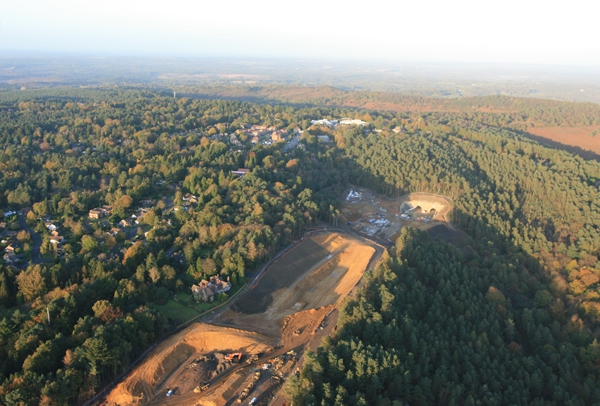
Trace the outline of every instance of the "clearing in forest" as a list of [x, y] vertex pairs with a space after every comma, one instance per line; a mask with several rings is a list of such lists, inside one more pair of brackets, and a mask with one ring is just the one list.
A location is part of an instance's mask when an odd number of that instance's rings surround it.
[[[212, 324], [196, 323], [163, 342], [154, 350], [111, 392], [106, 400], [107, 405], [145, 404], [156, 405], [216, 405], [237, 404], [237, 399], [242, 397], [245, 404], [254, 397], [265, 399], [278, 391], [286, 377], [293, 372], [298, 358], [292, 350], [300, 352], [307, 345], [329, 333], [335, 324], [330, 318], [337, 314], [335, 307], [357, 284], [370, 263], [377, 261], [384, 249], [348, 234], [322, 232], [307, 237], [272, 264], [253, 287], [249, 289], [228, 308], [213, 317]], [[227, 354], [242, 353], [241, 362], [231, 362]], [[258, 369], [268, 363], [268, 369]]]
[[373, 237], [394, 241], [396, 240], [402, 227], [407, 226], [423, 230], [427, 230], [438, 225], [448, 226], [447, 216], [452, 207], [452, 203], [450, 199], [443, 196], [426, 193], [414, 193], [393, 199], [382, 196], [376, 195], [368, 189], [364, 188], [353, 187], [344, 194], [344, 201], [342, 205], [342, 220], [355, 231]]

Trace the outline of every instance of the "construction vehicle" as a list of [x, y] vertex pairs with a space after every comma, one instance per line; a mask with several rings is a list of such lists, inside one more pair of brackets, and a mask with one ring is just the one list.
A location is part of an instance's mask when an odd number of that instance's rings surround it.
[[250, 389], [244, 389], [240, 394], [237, 401], [240, 403], [247, 397], [250, 391], [248, 390]]
[[199, 393], [208, 389], [209, 385], [210, 384], [206, 383], [202, 385], [198, 385], [194, 390], [195, 393]]
[[252, 382], [250, 382], [246, 389], [243, 390], [240, 394], [237, 401], [240, 403], [247, 397], [254, 387], [254, 383]]
[[252, 354], [246, 359], [246, 363], [249, 364], [258, 360], [259, 358], [260, 357], [256, 354]]
[[241, 352], [237, 352], [235, 353], [231, 353], [226, 355], [224, 358], [225, 361], [233, 362], [237, 362], [241, 361], [242, 357], [243, 354]]

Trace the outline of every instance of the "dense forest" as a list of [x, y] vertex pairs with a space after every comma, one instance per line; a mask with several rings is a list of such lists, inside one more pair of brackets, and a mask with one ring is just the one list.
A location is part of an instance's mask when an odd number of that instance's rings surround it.
[[253, 100], [258, 102], [292, 104], [302, 106], [349, 107], [375, 109], [382, 111], [400, 112], [447, 113], [467, 119], [523, 130], [536, 126], [551, 126], [580, 127], [600, 125], [600, 107], [597, 103], [583, 102], [575, 103], [563, 101], [490, 95], [477, 97], [458, 97], [452, 98], [430, 97], [418, 94], [412, 95], [367, 91], [350, 91], [327, 86], [313, 87], [294, 87], [278, 85], [246, 86], [241, 85], [233, 86], [206, 85], [193, 87], [182, 87], [177, 89], [193, 97], [198, 97]]
[[306, 355], [304, 368], [299, 375], [291, 378], [286, 389], [297, 405], [440, 404], [446, 405], [565, 404], [577, 405], [597, 404], [600, 394], [597, 382], [600, 345], [576, 318], [560, 323], [553, 314], [554, 297], [539, 284], [533, 300], [526, 304], [515, 303], [510, 297], [513, 293], [506, 286], [506, 277], [519, 279], [521, 273], [508, 272], [518, 266], [515, 258], [505, 258], [516, 262], [504, 264], [476, 252], [466, 252], [450, 244], [433, 240], [427, 234], [404, 229], [392, 254], [377, 270], [369, 274], [367, 285], [355, 300], [349, 301], [341, 311], [337, 331], [333, 339], [326, 337], [317, 352]]
[[428, 116], [417, 133], [386, 137], [349, 130], [336, 134], [337, 143], [363, 170], [359, 172], [357, 181], [392, 196], [415, 191], [426, 191], [450, 196], [455, 204], [450, 219], [473, 238], [457, 247], [405, 229], [389, 259], [371, 274], [366, 288], [342, 309], [335, 337], [325, 340], [317, 353], [308, 355], [303, 372], [288, 383], [288, 392], [297, 404], [522, 404], [596, 404], [600, 396], [598, 388], [600, 353], [598, 334], [600, 264], [598, 260], [598, 163], [535, 144], [513, 131], [445, 116]]
[[[450, 220], [471, 237], [455, 245], [431, 239], [428, 235], [406, 230], [381, 266], [368, 276], [367, 287], [341, 310], [337, 333], [315, 353], [307, 355], [305, 367], [286, 389], [298, 404], [433, 404], [592, 404], [598, 399], [600, 294], [598, 179], [600, 164], [527, 140], [504, 119], [482, 113], [426, 112], [384, 112], [356, 109], [259, 104], [235, 101], [174, 98], [171, 93], [133, 88], [63, 89], [0, 93], [0, 218], [4, 235], [10, 231], [22, 261], [0, 264], [0, 403], [11, 405], [52, 405], [84, 403], [151, 345], [178, 325], [154, 306], [189, 288], [191, 283], [220, 273], [239, 287], [250, 273], [310, 227], [339, 217], [339, 195], [352, 182], [392, 197], [419, 190], [449, 196], [455, 204]], [[253, 142], [246, 132], [254, 124], [286, 133], [282, 142]], [[346, 117], [366, 120], [366, 126], [317, 126], [311, 120]], [[129, 232], [110, 232], [144, 205], [144, 215]], [[104, 205], [113, 207], [107, 219], [90, 221], [88, 211]], [[58, 225], [64, 243], [53, 243], [46, 219]], [[315, 135], [330, 135], [336, 142], [320, 143]], [[231, 172], [240, 167], [249, 170], [241, 179]]]

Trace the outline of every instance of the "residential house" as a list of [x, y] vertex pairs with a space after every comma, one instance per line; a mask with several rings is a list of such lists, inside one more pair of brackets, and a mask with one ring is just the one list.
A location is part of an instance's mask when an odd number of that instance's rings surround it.
[[122, 230], [118, 228], [110, 228], [112, 229], [108, 232], [111, 236], [115, 237], [118, 233], [122, 232]]
[[55, 224], [51, 223], [46, 223], [45, 226], [48, 230], [52, 232], [53, 231], [57, 231], [58, 229], [58, 228]]
[[193, 295], [196, 300], [200, 300], [204, 302], [213, 302], [214, 298], [216, 292], [213, 286], [211, 286], [209, 282], [205, 280], [201, 280], [198, 285], [192, 285], [191, 290]]
[[88, 216], [91, 219], [98, 219], [106, 216], [112, 213], [112, 206], [106, 206], [106, 205], [101, 207], [90, 210]]
[[201, 280], [198, 285], [192, 285], [191, 289], [194, 296], [196, 300], [201, 300], [205, 302], [209, 301], [210, 302], [214, 301], [214, 296], [228, 291], [230, 290], [232, 286], [228, 277], [227, 281], [223, 280], [219, 275], [210, 278], [210, 280]]
[[9, 254], [15, 252], [15, 247], [12, 246], [12, 244], [9, 244], [9, 245], [5, 247], [4, 251]]
[[64, 239], [62, 236], [58, 236], [59, 235], [55, 236], [51, 236], [49, 241], [50, 241], [51, 244], [55, 244], [56, 245], [61, 243], [65, 240]]
[[93, 209], [89, 211], [88, 215], [89, 219], [98, 219], [104, 216], [104, 212], [102, 210], [98, 209]]
[[124, 219], [119, 222], [119, 223], [120, 226], [125, 227], [131, 227], [132, 225], [132, 224], [131, 220], [125, 219]]
[[226, 281], [224, 280], [218, 275], [210, 278], [210, 284], [216, 288], [216, 292], [217, 294], [229, 291], [230, 290], [232, 286], [229, 280], [229, 276]]
[[275, 142], [284, 140], [285, 136], [286, 136], [286, 132], [282, 131], [276, 131], [271, 134], [271, 140]]
[[198, 202], [197, 197], [189, 193], [186, 193], [183, 197], [182, 195], [182, 200], [187, 201], [188, 201], [191, 203], [196, 203]]

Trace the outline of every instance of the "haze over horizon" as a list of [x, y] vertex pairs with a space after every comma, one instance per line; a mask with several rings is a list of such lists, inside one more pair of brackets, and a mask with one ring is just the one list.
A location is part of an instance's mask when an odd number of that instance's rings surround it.
[[484, 4], [468, 0], [450, 3], [438, 1], [422, 4], [391, 5], [378, 0], [358, 8], [338, 1], [326, 3], [311, 1], [284, 5], [266, 0], [251, 2], [232, 1], [197, 4], [182, 0], [174, 0], [167, 3], [156, 1], [126, 1], [108, 0], [98, 3], [69, 0], [26, 0], [18, 2], [0, 0], [0, 52], [24, 52], [69, 53], [94, 55], [229, 57], [331, 58], [373, 60], [477, 63], [507, 63], [600, 66], [600, 46], [595, 39], [593, 13], [585, 12], [588, 5], [578, 0], [560, 8], [536, 0], [523, 4], [517, 1]]

